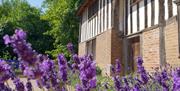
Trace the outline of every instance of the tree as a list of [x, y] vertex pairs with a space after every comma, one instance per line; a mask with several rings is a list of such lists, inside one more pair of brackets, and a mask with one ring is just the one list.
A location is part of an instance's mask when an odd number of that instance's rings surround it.
[[48, 51], [46, 52], [52, 54], [53, 57], [57, 56], [57, 54], [63, 52], [67, 55], [68, 55], [66, 48], [66, 45], [70, 42], [71, 42], [75, 45], [75, 49], [77, 50], [78, 40], [78, 31], [79, 23], [78, 25], [79, 20], [77, 16], [76, 17], [76, 12], [78, 8], [79, 2], [81, 0], [46, 0], [44, 3], [44, 7], [48, 9], [47, 10], [43, 17], [43, 19], [45, 19], [50, 22], [50, 25], [51, 29], [45, 34], [52, 36], [54, 39], [54, 44], [53, 42], [54, 48], [54, 49], [50, 51]]
[[53, 48], [53, 41], [51, 36], [49, 35], [43, 34], [49, 30], [50, 28], [49, 23], [48, 21], [41, 18], [41, 11], [38, 9], [29, 5], [26, 0], [2, 0], [2, 4], [0, 4], [0, 42], [0, 57], [3, 57], [5, 54], [10, 56], [11, 59], [15, 56], [12, 51], [9, 47], [5, 47], [2, 37], [6, 34], [13, 34], [14, 30], [17, 28], [21, 28], [26, 31], [28, 32], [28, 41], [30, 41], [34, 49], [41, 53], [43, 53], [48, 50], [52, 50]]

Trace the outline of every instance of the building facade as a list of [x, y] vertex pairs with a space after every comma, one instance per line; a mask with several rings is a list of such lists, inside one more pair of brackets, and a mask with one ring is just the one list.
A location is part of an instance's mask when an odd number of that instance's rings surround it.
[[110, 66], [115, 63], [115, 59], [120, 59], [122, 66], [122, 74], [127, 73], [130, 71], [136, 71], [136, 58], [139, 56], [143, 57], [144, 63], [145, 68], [149, 71], [153, 71], [152, 67], [153, 68], [163, 66], [166, 64], [169, 64], [174, 67], [180, 66], [179, 51], [179, 41], [178, 18], [179, 20], [178, 10], [177, 6], [173, 0], [84, 0], [83, 4], [80, 7], [77, 13], [80, 17], [81, 21], [80, 23], [79, 46], [79, 55], [81, 56], [87, 54], [92, 54], [94, 59], [99, 67], [103, 70], [103, 74], [104, 73], [110, 74]]

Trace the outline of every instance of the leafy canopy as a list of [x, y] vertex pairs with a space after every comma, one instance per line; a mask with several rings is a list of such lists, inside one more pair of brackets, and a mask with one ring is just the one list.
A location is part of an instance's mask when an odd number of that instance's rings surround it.
[[63, 52], [67, 55], [66, 45], [70, 42], [74, 44], [75, 44], [76, 50], [77, 50], [78, 38], [78, 26], [79, 28], [78, 20], [78, 16], [77, 18], [76, 13], [79, 3], [80, 0], [46, 0], [44, 3], [44, 7], [48, 9], [47, 10], [43, 17], [43, 19], [44, 19], [50, 22], [50, 26], [51, 28], [50, 30], [46, 32], [46, 34], [52, 36], [54, 39], [54, 44], [53, 42], [54, 50], [48, 51], [46, 52], [52, 54], [53, 57], [57, 56], [58, 53]]
[[[2, 4], [0, 4], [0, 42], [0, 57], [4, 57], [4, 56], [8, 55], [9, 58], [11, 58], [15, 56], [10, 48], [5, 46], [2, 39], [3, 35], [8, 34], [12, 34], [16, 28], [21, 28], [28, 32], [28, 42], [29, 40], [32, 44], [33, 48], [37, 50], [38, 52], [43, 53], [46, 51], [44, 50], [50, 50], [54, 47], [52, 47], [53, 42], [51, 36], [43, 34], [49, 29], [50, 29], [49, 23], [48, 21], [41, 18], [41, 11], [38, 9], [29, 5], [26, 0], [2, 0]], [[8, 49], [7, 51], [5, 50]]]

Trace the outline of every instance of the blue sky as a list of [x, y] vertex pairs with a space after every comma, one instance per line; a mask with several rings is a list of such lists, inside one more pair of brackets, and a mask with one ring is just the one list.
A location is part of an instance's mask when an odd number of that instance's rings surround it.
[[[30, 4], [31, 5], [36, 7], [39, 8], [41, 7], [42, 3], [44, 0], [27, 0]], [[0, 5], [1, 3], [1, 1], [3, 0], [0, 0]]]
[[36, 7], [39, 8], [41, 7], [42, 3], [44, 0], [27, 0], [31, 5]]

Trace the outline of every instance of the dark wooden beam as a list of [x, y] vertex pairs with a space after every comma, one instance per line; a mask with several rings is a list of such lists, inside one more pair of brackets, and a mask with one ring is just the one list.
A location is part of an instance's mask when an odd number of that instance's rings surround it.
[[148, 19], [147, 8], [148, 10], [147, 5], [147, 0], [144, 0], [144, 1], [145, 13], [144, 11], [145, 15], [145, 28], [149, 27], [148, 26]]
[[102, 4], [102, 0], [99, 0], [99, 11], [97, 12], [101, 12], [99, 14], [99, 21], [98, 19], [99, 23], [99, 25], [98, 25], [100, 30], [99, 31], [100, 34], [102, 31], [101, 23], [103, 23], [101, 21], [102, 17], [101, 10], [102, 6], [101, 2]]
[[112, 26], [115, 30], [119, 30], [119, 16], [120, 18], [119, 11], [119, 3], [120, 5], [119, 0], [112, 0]]
[[132, 15], [133, 11], [132, 10], [132, 6], [130, 6], [130, 24], [131, 28], [130, 26], [131, 30], [130, 28], [131, 33], [133, 33], [133, 19]]
[[173, 11], [172, 0], [168, 0], [168, 16], [170, 19], [173, 15]]
[[159, 49], [160, 53], [160, 64], [161, 66], [165, 66], [166, 62], [166, 58], [165, 45], [165, 38], [164, 34], [165, 36], [164, 32], [165, 20], [165, 11], [164, 0], [159, 0], [159, 31], [160, 45], [160, 49], [159, 47], [160, 51]]
[[139, 8], [139, 1], [137, 4], [137, 31], [141, 31], [140, 30], [139, 26], [140, 28], [140, 23], [139, 25], [140, 21]]
[[126, 11], [125, 14], [125, 28], [124, 32], [126, 32], [123, 34], [127, 35], [128, 34], [127, 30], [128, 32], [128, 11], [129, 13], [128, 8], [128, 0], [125, 0], [125, 8], [126, 6], [125, 11]]
[[155, 18], [155, 4], [154, 0], [151, 0], [151, 26], [154, 26]]
[[127, 70], [128, 72], [128, 59], [129, 61], [128, 56], [128, 41], [126, 37], [124, 37], [123, 40], [123, 59], [125, 63], [125, 67], [124, 71], [125, 69], [125, 74], [128, 74]]
[[111, 21], [111, 25], [113, 29], [114, 27], [114, 23], [115, 19], [114, 21], [115, 13], [115, 6], [116, 0], [112, 0], [111, 9], [111, 15], [112, 13]]

